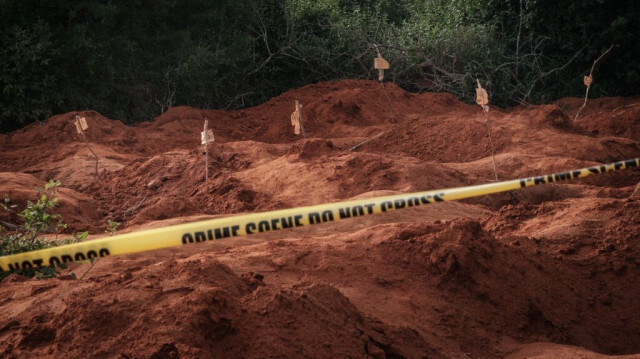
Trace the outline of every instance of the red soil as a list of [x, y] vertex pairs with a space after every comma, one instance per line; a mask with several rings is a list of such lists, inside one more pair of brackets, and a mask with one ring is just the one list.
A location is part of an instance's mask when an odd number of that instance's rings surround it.
[[[72, 272], [81, 278], [90, 264], [74, 264], [57, 279], [40, 281], [13, 275], [0, 282], [0, 356], [10, 358], [34, 357], [177, 358], [227, 357], [522, 358], [604, 358], [610, 355], [640, 353], [640, 237], [640, 170], [631, 170], [579, 180], [457, 202], [414, 208], [388, 214], [184, 247], [102, 259], [81, 279], [69, 280]], [[239, 111], [202, 110], [184, 107], [172, 108], [152, 122], [130, 127], [91, 111], [64, 114], [0, 137], [0, 190], [21, 205], [36, 196], [34, 188], [53, 178], [61, 181], [59, 212], [73, 231], [88, 230], [97, 237], [104, 232], [108, 218], [122, 223], [118, 231], [130, 231], [226, 215], [301, 206], [362, 197], [485, 183], [494, 179], [486, 122], [480, 108], [462, 103], [449, 94], [408, 94], [392, 84], [349, 80], [308, 86], [280, 95], [260, 106]], [[493, 107], [489, 113], [500, 180], [550, 173], [640, 156], [640, 107], [638, 98], [590, 99], [577, 122], [572, 121], [582, 99], [563, 99], [554, 104], [500, 110]], [[205, 181], [200, 131], [206, 117], [217, 138], [209, 150], [211, 179]], [[100, 179], [96, 179], [94, 159], [71, 123], [76, 115], [88, 117], [88, 142], [99, 157]], [[294, 136], [289, 119], [295, 100], [301, 100], [308, 140]], [[350, 151], [354, 145], [382, 133], [379, 137]], [[16, 222], [4, 213], [0, 220]]]

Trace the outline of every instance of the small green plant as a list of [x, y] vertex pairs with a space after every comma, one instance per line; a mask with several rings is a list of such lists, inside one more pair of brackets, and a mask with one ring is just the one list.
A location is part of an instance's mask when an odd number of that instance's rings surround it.
[[112, 236], [116, 233], [117, 229], [120, 224], [120, 222], [112, 221], [113, 220], [108, 220], [107, 222], [107, 226], [105, 232], [111, 236]]
[[11, 204], [11, 200], [7, 194], [4, 194], [4, 202], [2, 203], [0, 203], [0, 207], [2, 207], [9, 215], [9, 222], [11, 219], [11, 215], [17, 206], [18, 205], [13, 205]]
[[[87, 236], [89, 232], [73, 233], [72, 237], [60, 240], [56, 239], [61, 230], [67, 229], [67, 224], [63, 222], [60, 215], [49, 213], [57, 204], [57, 188], [61, 185], [60, 181], [49, 180], [44, 189], [36, 188], [39, 197], [36, 202], [28, 201], [25, 209], [17, 213], [15, 211], [17, 207], [11, 200], [8, 195], [4, 193], [4, 200], [0, 205], [3, 210], [8, 213], [9, 222], [0, 222], [0, 256], [8, 255], [31, 251], [83, 241]], [[16, 273], [39, 278], [49, 278], [56, 275], [56, 269], [52, 267], [45, 267], [32, 270], [17, 270]], [[23, 225], [10, 223], [14, 214], [22, 220]], [[55, 238], [51, 241], [40, 237], [44, 234], [55, 234]], [[6, 276], [8, 272], [1, 272], [0, 278]]]
[[27, 201], [27, 207], [18, 215], [24, 222], [25, 235], [27, 240], [34, 241], [42, 233], [54, 233], [58, 234], [60, 230], [64, 230], [67, 226], [61, 219], [60, 214], [51, 214], [46, 211], [53, 209], [57, 203], [57, 188], [61, 185], [60, 181], [55, 181], [51, 180], [46, 184], [44, 189], [36, 188], [39, 194], [39, 199], [35, 202]]

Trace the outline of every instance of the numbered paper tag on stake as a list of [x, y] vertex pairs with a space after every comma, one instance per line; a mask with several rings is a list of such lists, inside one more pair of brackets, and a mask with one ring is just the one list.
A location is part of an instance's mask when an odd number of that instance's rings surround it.
[[380, 70], [386, 70], [390, 69], [390, 65], [389, 64], [384, 58], [380, 57], [376, 57], [375, 59], [374, 57], [374, 68]]
[[374, 68], [378, 70], [379, 76], [379, 81], [383, 81], [384, 77], [384, 71], [389, 69], [390, 67], [389, 63], [383, 58], [382, 58], [380, 54], [378, 54], [378, 57], [374, 58]]
[[80, 124], [82, 130], [85, 131], [88, 129], [88, 125], [85, 117], [80, 117], [78, 120]]
[[80, 134], [88, 129], [88, 125], [85, 117], [82, 117], [76, 116], [76, 120], [75, 123], [77, 131]]
[[213, 142], [215, 141], [213, 131], [210, 129], [209, 128], [206, 132], [204, 131], [201, 132], [201, 144], [204, 145], [208, 143]]
[[481, 88], [476, 88], [476, 103], [481, 106], [483, 106], [488, 105], [489, 101], [488, 100], [488, 95], [485, 89]]
[[476, 78], [478, 87], [476, 89], [476, 103], [481, 106], [484, 111], [487, 112], [489, 111], [489, 106], [488, 108], [489, 100], [488, 94], [486, 91], [481, 85], [478, 78], [477, 80]]
[[296, 107], [294, 111], [291, 116], [291, 125], [294, 126], [294, 134], [299, 135], [301, 131], [300, 128], [300, 110], [301, 106], [297, 100], [295, 106]]
[[300, 133], [300, 124], [299, 120], [297, 120], [293, 123], [294, 129], [294, 133], [297, 135], [301, 134]]

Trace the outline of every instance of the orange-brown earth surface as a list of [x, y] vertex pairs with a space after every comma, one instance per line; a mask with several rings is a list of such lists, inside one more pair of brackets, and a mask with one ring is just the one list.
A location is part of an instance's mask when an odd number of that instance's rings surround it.
[[[640, 171], [636, 169], [462, 201], [441, 203], [345, 221], [117, 257], [102, 258], [88, 271], [90, 263], [76, 263], [54, 280], [37, 280], [11, 275], [0, 283], [0, 356], [6, 358], [263, 358], [267, 357], [342, 358], [577, 358], [640, 357]], [[260, 106], [238, 111], [203, 110], [184, 107], [172, 108], [153, 121], [130, 127], [91, 111], [64, 114], [0, 137], [0, 193], [7, 193], [19, 205], [36, 196], [34, 188], [53, 178], [62, 181], [58, 211], [73, 231], [89, 230], [93, 239], [103, 235], [109, 218], [122, 223], [118, 233], [223, 216], [383, 195], [484, 183], [494, 180], [490, 146], [485, 119], [479, 107], [465, 104], [448, 94], [410, 94], [391, 84], [349, 80], [308, 86], [283, 94]], [[500, 179], [512, 179], [573, 169], [640, 156], [640, 98], [591, 98], [577, 122], [572, 121], [583, 99], [563, 99], [552, 104], [506, 109], [492, 108], [489, 113]], [[199, 136], [206, 116], [217, 138], [209, 149], [211, 178], [205, 182], [205, 159]], [[87, 139], [99, 157], [100, 180], [96, 178], [93, 157], [72, 123], [76, 115], [88, 117]], [[307, 140], [294, 135], [290, 122], [295, 100], [302, 102]], [[382, 133], [379, 137], [350, 151], [354, 145]]]

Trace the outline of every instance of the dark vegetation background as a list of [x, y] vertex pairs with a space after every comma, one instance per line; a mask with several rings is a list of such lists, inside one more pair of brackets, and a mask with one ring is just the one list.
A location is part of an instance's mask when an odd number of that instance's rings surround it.
[[585, 96], [582, 76], [588, 73], [593, 61], [612, 44], [618, 45], [597, 64], [590, 96], [626, 96], [640, 93], [639, 28], [640, 4], [637, 0], [477, 0], [455, 1], [433, 0], [215, 0], [178, 1], [174, 0], [0, 0], [0, 132], [7, 132], [58, 113], [89, 109], [128, 123], [150, 120], [171, 106], [184, 105], [207, 108], [236, 108], [255, 105], [283, 92], [309, 83], [345, 78], [378, 78], [372, 67], [375, 43], [392, 66], [385, 79], [412, 91], [447, 91], [472, 102], [476, 76], [487, 87], [493, 103], [502, 106], [550, 101], [565, 96]]

